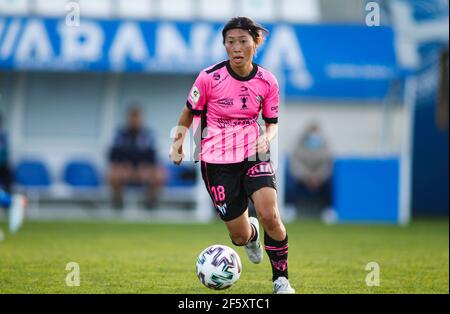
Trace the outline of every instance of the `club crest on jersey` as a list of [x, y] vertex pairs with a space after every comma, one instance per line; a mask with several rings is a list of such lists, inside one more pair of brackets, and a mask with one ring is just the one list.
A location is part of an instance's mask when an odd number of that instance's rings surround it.
[[242, 105], [241, 110], [247, 110], [248, 108], [248, 106], [246, 104], [248, 100], [248, 98], [246, 97], [241, 97], [241, 99]]
[[213, 74], [214, 81], [215, 80], [219, 80], [220, 78], [220, 74], [216, 72]]
[[254, 177], [266, 176], [270, 176], [274, 175], [274, 170], [272, 164], [269, 162], [261, 162], [250, 168], [247, 172], [247, 176]]

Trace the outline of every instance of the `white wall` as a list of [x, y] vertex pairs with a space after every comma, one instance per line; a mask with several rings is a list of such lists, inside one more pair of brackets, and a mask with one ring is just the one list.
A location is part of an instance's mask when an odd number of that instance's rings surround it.
[[[382, 128], [385, 124], [382, 104], [370, 104], [362, 105], [339, 103], [299, 103], [286, 106], [284, 116], [280, 119], [280, 123], [283, 123], [282, 134], [284, 144], [288, 151], [291, 152], [299, 135], [306, 126], [312, 121], [317, 121], [321, 126], [325, 135], [328, 139], [334, 153], [338, 156], [363, 156], [389, 154], [399, 154], [402, 146], [404, 136], [403, 132], [406, 121], [404, 108], [399, 106], [395, 106], [392, 111], [392, 115], [388, 119], [387, 128]], [[385, 135], [383, 129], [387, 132]]]

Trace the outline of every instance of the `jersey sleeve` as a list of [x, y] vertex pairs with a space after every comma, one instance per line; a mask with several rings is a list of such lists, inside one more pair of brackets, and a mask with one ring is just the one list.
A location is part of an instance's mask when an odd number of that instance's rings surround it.
[[208, 76], [206, 72], [202, 71], [197, 78], [190, 91], [187, 100], [186, 105], [189, 109], [194, 115], [200, 115], [203, 111], [204, 107], [207, 102], [207, 97], [209, 89], [209, 85]]
[[279, 87], [276, 78], [272, 76], [269, 82], [268, 92], [266, 96], [263, 101], [262, 108], [262, 114], [263, 120], [267, 123], [278, 123], [279, 99]]

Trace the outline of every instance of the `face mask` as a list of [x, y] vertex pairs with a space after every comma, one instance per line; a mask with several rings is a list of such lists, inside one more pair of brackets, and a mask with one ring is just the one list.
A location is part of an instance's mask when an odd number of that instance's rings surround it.
[[324, 144], [322, 139], [320, 135], [316, 133], [311, 133], [306, 136], [304, 144], [310, 150], [316, 150], [320, 149], [323, 145]]

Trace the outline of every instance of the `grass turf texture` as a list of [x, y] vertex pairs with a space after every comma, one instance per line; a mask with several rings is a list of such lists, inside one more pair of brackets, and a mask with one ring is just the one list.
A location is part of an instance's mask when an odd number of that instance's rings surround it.
[[[255, 265], [248, 261], [244, 248], [235, 248], [243, 262], [243, 272], [239, 281], [228, 290], [218, 291], [210, 290], [201, 285], [195, 274], [195, 264], [197, 256], [204, 248], [212, 244], [224, 244], [232, 247], [224, 224], [218, 222], [202, 225], [95, 223], [62, 223], [27, 222], [17, 235], [9, 235], [4, 221], [0, 226], [6, 237], [0, 243], [0, 293], [168, 293], [172, 294], [191, 293], [199, 294], [210, 293], [264, 294], [272, 291], [270, 264], [265, 254], [263, 264]], [[287, 224], [289, 235], [289, 268], [291, 283], [298, 293], [449, 293], [449, 237], [448, 220], [435, 221], [417, 221], [406, 227], [386, 225], [341, 225], [327, 226], [317, 222], [300, 222]], [[77, 262], [80, 266], [80, 287], [66, 287], [66, 267], [68, 262]], [[380, 266], [380, 286], [368, 287], [364, 281], [368, 273], [364, 268], [368, 262], [377, 262]]]

